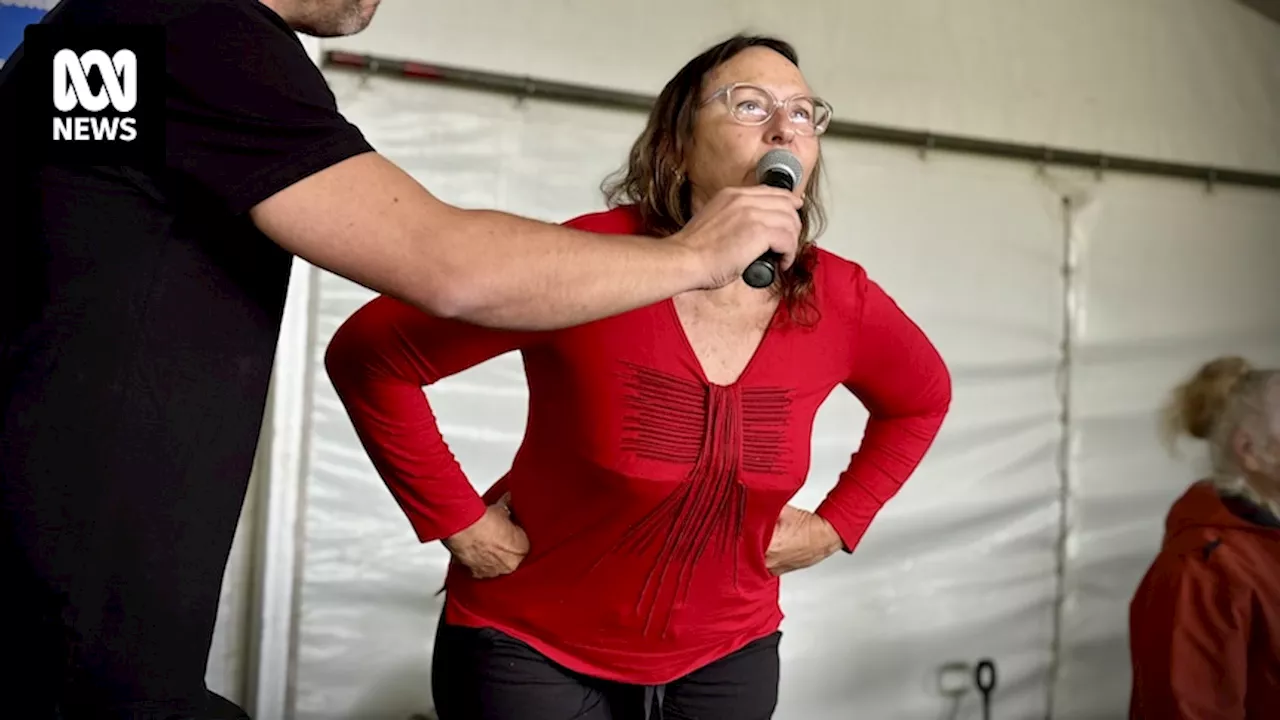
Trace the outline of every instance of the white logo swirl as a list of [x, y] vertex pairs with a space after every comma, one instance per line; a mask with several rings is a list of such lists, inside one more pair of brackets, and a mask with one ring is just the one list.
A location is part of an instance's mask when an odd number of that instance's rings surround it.
[[[62, 49], [54, 57], [53, 98], [55, 107], [62, 112], [70, 112], [78, 106], [89, 112], [100, 112], [109, 104], [118, 112], [129, 112], [135, 107], [137, 100], [137, 63], [135, 54], [129, 50], [120, 50], [111, 58], [102, 50], [91, 50], [79, 56], [71, 49]], [[88, 80], [88, 73], [91, 68], [98, 68], [103, 80], [103, 88], [97, 93], [91, 92]]]

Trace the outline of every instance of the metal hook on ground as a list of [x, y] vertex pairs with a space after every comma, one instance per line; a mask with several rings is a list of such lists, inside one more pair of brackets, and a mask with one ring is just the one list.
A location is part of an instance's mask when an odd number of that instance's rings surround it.
[[975, 684], [982, 696], [983, 710], [983, 720], [991, 720], [991, 696], [996, 686], [997, 678], [996, 667], [994, 661], [990, 659], [981, 659], [975, 667], [974, 678]]

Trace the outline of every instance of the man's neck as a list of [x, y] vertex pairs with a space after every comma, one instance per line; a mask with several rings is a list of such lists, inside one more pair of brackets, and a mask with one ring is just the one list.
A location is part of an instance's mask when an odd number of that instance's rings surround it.
[[269, 9], [277, 15], [291, 27], [295, 27], [292, 16], [293, 4], [290, 0], [258, 0], [258, 2]]

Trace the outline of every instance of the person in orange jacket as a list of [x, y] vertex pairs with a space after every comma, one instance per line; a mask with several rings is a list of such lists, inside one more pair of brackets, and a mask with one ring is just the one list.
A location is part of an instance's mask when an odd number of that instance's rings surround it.
[[1256, 720], [1280, 718], [1280, 370], [1256, 370], [1240, 357], [1222, 357], [1208, 363], [1175, 391], [1166, 416], [1171, 441], [1183, 433], [1208, 442], [1213, 466], [1213, 476], [1194, 484], [1175, 502], [1168, 516], [1163, 546], [1139, 586], [1130, 606], [1130, 645], [1133, 674], [1130, 720]]

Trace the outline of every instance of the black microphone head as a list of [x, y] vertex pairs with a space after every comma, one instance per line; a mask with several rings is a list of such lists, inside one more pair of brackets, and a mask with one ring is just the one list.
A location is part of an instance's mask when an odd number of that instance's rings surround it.
[[757, 181], [763, 184], [788, 190], [793, 190], [800, 182], [803, 175], [803, 167], [799, 159], [792, 153], [785, 149], [779, 148], [767, 152], [758, 162], [756, 171]]

